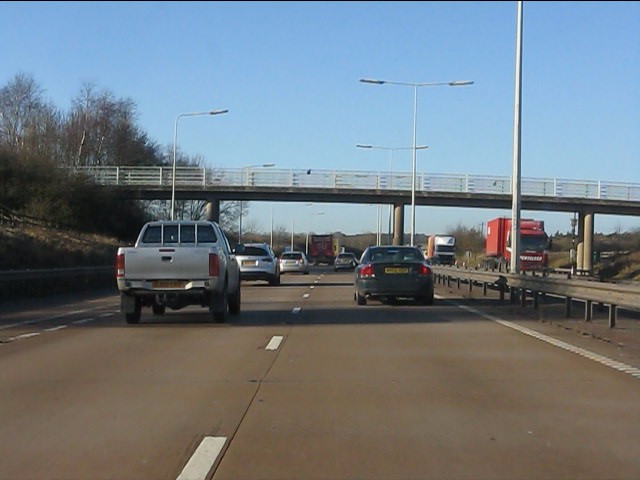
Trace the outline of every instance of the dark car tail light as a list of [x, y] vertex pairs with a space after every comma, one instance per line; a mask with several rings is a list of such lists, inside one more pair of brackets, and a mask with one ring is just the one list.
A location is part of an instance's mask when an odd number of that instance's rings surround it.
[[421, 264], [418, 272], [421, 275], [431, 275], [432, 271], [431, 270], [427, 265]]
[[124, 253], [118, 253], [116, 257], [116, 277], [119, 278], [123, 278], [125, 274], [125, 260]]
[[214, 253], [210, 253], [209, 256], [209, 276], [212, 277], [218, 277], [220, 272], [220, 261], [218, 255]]
[[370, 265], [365, 265], [360, 269], [359, 274], [360, 277], [375, 277], [374, 269], [372, 265], [368, 264]]

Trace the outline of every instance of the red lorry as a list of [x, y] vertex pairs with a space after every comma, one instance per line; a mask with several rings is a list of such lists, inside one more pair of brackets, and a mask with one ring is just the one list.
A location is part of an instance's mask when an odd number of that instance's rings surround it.
[[[548, 267], [548, 251], [550, 247], [550, 240], [544, 229], [544, 220], [520, 219], [520, 267], [521, 271], [544, 270]], [[486, 247], [485, 268], [500, 268], [505, 271], [511, 262], [511, 233], [512, 219], [505, 217], [501, 217], [488, 221], [487, 226]]]
[[334, 234], [318, 235], [315, 234], [310, 236], [309, 253], [309, 261], [315, 265], [322, 263], [328, 264], [329, 265], [333, 263], [334, 257]]

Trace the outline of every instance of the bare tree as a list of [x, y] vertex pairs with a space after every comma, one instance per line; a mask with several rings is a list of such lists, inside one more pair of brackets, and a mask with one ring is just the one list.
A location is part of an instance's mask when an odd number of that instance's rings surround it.
[[46, 102], [43, 96], [43, 90], [31, 75], [23, 73], [19, 73], [4, 87], [0, 91], [0, 144], [19, 155], [24, 153], [30, 148], [36, 152], [43, 147], [43, 138], [48, 137], [57, 130], [55, 111], [51, 105]]

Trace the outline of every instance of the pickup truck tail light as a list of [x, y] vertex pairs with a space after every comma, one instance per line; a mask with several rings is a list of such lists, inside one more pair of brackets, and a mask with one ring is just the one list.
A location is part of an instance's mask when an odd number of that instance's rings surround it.
[[120, 278], [124, 277], [125, 271], [125, 262], [124, 253], [118, 253], [116, 257], [116, 278]]
[[218, 255], [210, 252], [209, 257], [209, 276], [212, 277], [218, 277], [220, 272], [220, 263]]

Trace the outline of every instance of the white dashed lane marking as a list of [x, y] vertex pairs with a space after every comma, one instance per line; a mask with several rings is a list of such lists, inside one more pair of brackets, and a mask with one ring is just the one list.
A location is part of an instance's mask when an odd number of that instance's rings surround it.
[[282, 336], [273, 336], [272, 338], [265, 348], [265, 350], [277, 350], [282, 342], [284, 337]]
[[189, 460], [176, 480], [204, 480], [207, 476], [210, 470], [214, 464], [226, 441], [226, 437], [205, 437]]

